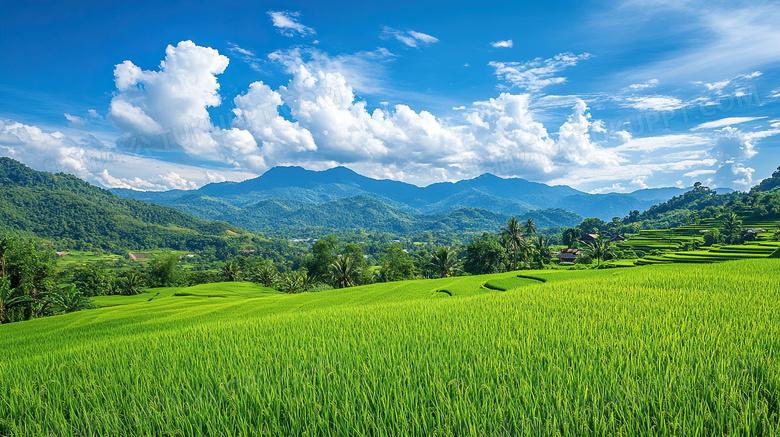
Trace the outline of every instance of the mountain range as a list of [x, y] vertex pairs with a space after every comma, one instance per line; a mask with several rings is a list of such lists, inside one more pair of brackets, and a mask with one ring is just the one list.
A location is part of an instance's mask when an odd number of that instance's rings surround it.
[[501, 178], [488, 173], [473, 179], [439, 183], [421, 187], [398, 181], [371, 179], [344, 167], [337, 167], [322, 171], [313, 171], [298, 167], [274, 167], [259, 177], [240, 182], [227, 182], [208, 184], [196, 190], [176, 190], [160, 192], [146, 192], [123, 189], [112, 190], [116, 195], [172, 207], [202, 219], [221, 220], [251, 231], [264, 232], [281, 229], [290, 230], [316, 227], [330, 229], [361, 228], [371, 230], [400, 233], [423, 230], [439, 231], [495, 231], [513, 215], [520, 219], [533, 218], [539, 228], [579, 225], [583, 217], [597, 217], [604, 220], [625, 216], [632, 210], [643, 211], [653, 205], [684, 193], [687, 189], [673, 188], [647, 189], [626, 193], [590, 194], [562, 185], [551, 186], [518, 178]]

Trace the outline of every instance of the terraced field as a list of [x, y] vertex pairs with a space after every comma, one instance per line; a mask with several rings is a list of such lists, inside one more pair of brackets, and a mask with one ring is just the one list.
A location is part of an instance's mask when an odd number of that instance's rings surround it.
[[[761, 228], [767, 231], [757, 235], [756, 241], [740, 245], [714, 245], [710, 247], [701, 247], [696, 250], [684, 250], [685, 246], [695, 242], [699, 245], [705, 244], [702, 235], [704, 230], [719, 227], [720, 223], [712, 219], [707, 219], [696, 225], [687, 225], [667, 230], [642, 230], [636, 235], [624, 242], [619, 243], [617, 247], [624, 250], [640, 250], [649, 255], [635, 261], [635, 265], [645, 265], [667, 263], [706, 263], [757, 258], [768, 258], [780, 250], [780, 242], [770, 240], [780, 225], [778, 221], [751, 221], [747, 220], [743, 223], [745, 228]], [[654, 251], [663, 252], [658, 255], [650, 255]], [[625, 262], [620, 266], [628, 266]]]
[[777, 280], [780, 260], [766, 259], [714, 264], [679, 264], [615, 270], [545, 271], [502, 274], [380, 284], [325, 292], [288, 295], [247, 283], [224, 283], [185, 288], [156, 289], [138, 296], [99, 298], [100, 309], [0, 326], [0, 418], [0, 435], [26, 436], [141, 435], [330, 435], [479, 435], [780, 435], [780, 285]]

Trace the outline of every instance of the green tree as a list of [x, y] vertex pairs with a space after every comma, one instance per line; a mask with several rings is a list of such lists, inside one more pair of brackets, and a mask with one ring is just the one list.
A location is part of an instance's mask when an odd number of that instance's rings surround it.
[[176, 253], [169, 253], [158, 256], [150, 261], [148, 265], [148, 276], [151, 287], [165, 287], [176, 286], [180, 284], [184, 278], [181, 271], [178, 267], [179, 257]]
[[9, 318], [12, 309], [16, 306], [28, 303], [32, 300], [30, 297], [23, 293], [18, 292], [17, 290], [10, 287], [10, 281], [4, 277], [0, 277], [0, 323], [6, 323], [10, 321]]
[[54, 310], [58, 313], [68, 313], [85, 309], [91, 308], [93, 303], [77, 288], [75, 284], [63, 287], [56, 292], [51, 293], [50, 297]]
[[268, 263], [263, 263], [259, 268], [254, 278], [254, 282], [259, 283], [265, 287], [272, 288], [275, 286], [277, 280], [279, 275], [277, 270], [272, 264]]
[[444, 278], [454, 275], [457, 271], [459, 267], [459, 263], [457, 257], [457, 252], [451, 246], [439, 246], [433, 256], [432, 264], [439, 277]]
[[135, 295], [139, 294], [143, 291], [144, 283], [144, 279], [142, 274], [135, 270], [128, 270], [121, 276], [116, 279], [116, 288], [119, 293], [123, 295]]
[[319, 280], [327, 281], [330, 277], [330, 266], [338, 259], [338, 239], [333, 235], [328, 235], [326, 238], [316, 241], [312, 249], [312, 256], [306, 267], [311, 275]]
[[578, 240], [581, 234], [580, 230], [576, 228], [567, 228], [563, 231], [562, 238], [562, 244], [565, 244], [569, 248], [574, 247]]
[[390, 243], [387, 247], [385, 253], [382, 257], [382, 266], [380, 272], [381, 277], [386, 281], [396, 281], [409, 279], [413, 279], [415, 274], [415, 266], [413, 261], [409, 255], [404, 250], [400, 243]]
[[92, 263], [84, 267], [74, 270], [74, 281], [78, 286], [81, 292], [88, 297], [114, 294], [115, 277], [113, 273], [106, 268], [102, 263]]
[[432, 257], [433, 255], [426, 249], [420, 249], [415, 252], [413, 260], [415, 266], [415, 270], [419, 273], [422, 279], [429, 279], [435, 276], [435, 271], [431, 262]]
[[508, 222], [506, 227], [502, 227], [502, 234], [507, 237], [503, 240], [507, 245], [506, 248], [511, 254], [510, 265], [510, 270], [516, 270], [516, 264], [521, 254], [523, 254], [527, 248], [526, 242], [522, 235], [523, 229], [516, 218], [512, 217]]
[[226, 282], [235, 282], [241, 280], [241, 272], [239, 264], [234, 260], [227, 260], [223, 265], [220, 271], [222, 276]]
[[726, 243], [730, 244], [734, 244], [738, 242], [740, 234], [742, 230], [742, 221], [738, 217], [736, 213], [731, 212], [731, 213], [726, 214], [725, 219], [723, 223], [723, 233]]
[[346, 288], [354, 285], [362, 271], [359, 266], [359, 262], [354, 257], [354, 255], [345, 254], [340, 256], [332, 263], [330, 268], [333, 281], [337, 288]]
[[598, 218], [585, 218], [582, 223], [578, 226], [583, 234], [594, 233], [601, 233], [602, 229], [606, 229], [606, 223], [602, 220]]
[[537, 254], [538, 254], [539, 262], [544, 265], [547, 265], [551, 263], [552, 255], [552, 250], [549, 244], [549, 240], [543, 235], [538, 235], [534, 242], [535, 249]]
[[282, 275], [279, 283], [280, 291], [290, 294], [297, 293], [303, 291], [301, 277], [297, 272], [290, 272]]
[[704, 235], [704, 242], [705, 246], [711, 246], [714, 244], [718, 244], [721, 240], [720, 235], [720, 231], [717, 229], [708, 229]]
[[47, 293], [57, 289], [60, 276], [55, 264], [53, 252], [49, 249], [40, 248], [34, 241], [23, 241], [15, 237], [5, 237], [0, 240], [0, 284], [2, 294], [0, 306], [0, 322], [4, 323], [24, 320], [48, 314]]
[[528, 218], [525, 223], [523, 227], [524, 229], [524, 235], [527, 236], [532, 236], [536, 234], [537, 230], [536, 226], [532, 218]]
[[59, 271], [57, 270], [53, 252], [49, 250], [42, 250], [32, 241], [23, 241], [15, 237], [4, 237], [0, 242], [0, 276], [7, 278], [10, 282], [10, 287], [35, 298], [40, 294], [57, 289], [59, 282]]
[[313, 276], [309, 274], [308, 270], [304, 267], [297, 272], [299, 278], [301, 290], [305, 292], [310, 290], [317, 284], [317, 280]]
[[607, 254], [611, 252], [611, 241], [603, 236], [599, 235], [592, 243], [587, 243], [588, 245], [587, 253], [593, 258], [597, 259], [597, 265], [600, 266], [600, 263], [604, 258]]
[[498, 240], [497, 237], [485, 232], [481, 237], [477, 237], [467, 245], [466, 249], [467, 255], [463, 267], [465, 271], [471, 274], [486, 274], [498, 272], [504, 259], [505, 252]]

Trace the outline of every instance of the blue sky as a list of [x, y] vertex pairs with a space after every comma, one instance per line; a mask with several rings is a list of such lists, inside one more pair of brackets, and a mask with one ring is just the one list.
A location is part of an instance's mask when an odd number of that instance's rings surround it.
[[775, 2], [658, 1], [572, 2], [382, 2], [189, 2], [150, 7], [140, 2], [0, 2], [0, 156], [11, 156], [37, 169], [68, 172], [103, 186], [151, 190], [196, 188], [210, 182], [251, 178], [276, 165], [298, 165], [317, 170], [342, 164], [368, 176], [401, 180], [419, 185], [474, 177], [487, 172], [597, 192], [628, 191], [649, 187], [690, 186], [697, 180], [715, 187], [745, 189], [767, 176], [780, 164], [780, 6]]

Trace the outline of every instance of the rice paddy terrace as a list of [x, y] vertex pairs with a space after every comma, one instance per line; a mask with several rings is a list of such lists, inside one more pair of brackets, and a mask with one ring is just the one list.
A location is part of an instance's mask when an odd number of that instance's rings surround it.
[[755, 240], [744, 244], [732, 245], [725, 245], [717, 244], [710, 247], [702, 247], [704, 243], [703, 234], [708, 229], [717, 228], [721, 225], [720, 221], [713, 219], [707, 219], [698, 224], [682, 226], [670, 229], [660, 230], [641, 230], [637, 235], [631, 236], [629, 240], [617, 244], [618, 248], [644, 252], [646, 256], [635, 261], [624, 261], [617, 264], [623, 266], [668, 263], [706, 263], [757, 258], [765, 258], [773, 256], [780, 256], [780, 241], [773, 240], [774, 235], [780, 227], [780, 221], [755, 221], [746, 220], [742, 223], [744, 228], [759, 229], [764, 231], [757, 234]]
[[288, 295], [247, 283], [223, 283], [184, 288], [154, 289], [135, 297], [112, 296], [95, 299], [103, 308], [0, 326], [0, 435], [26, 436], [141, 435], [377, 435], [780, 435], [780, 259], [755, 259], [727, 263], [655, 265], [640, 268], [574, 271], [551, 270], [466, 277], [386, 283], [325, 292]]

